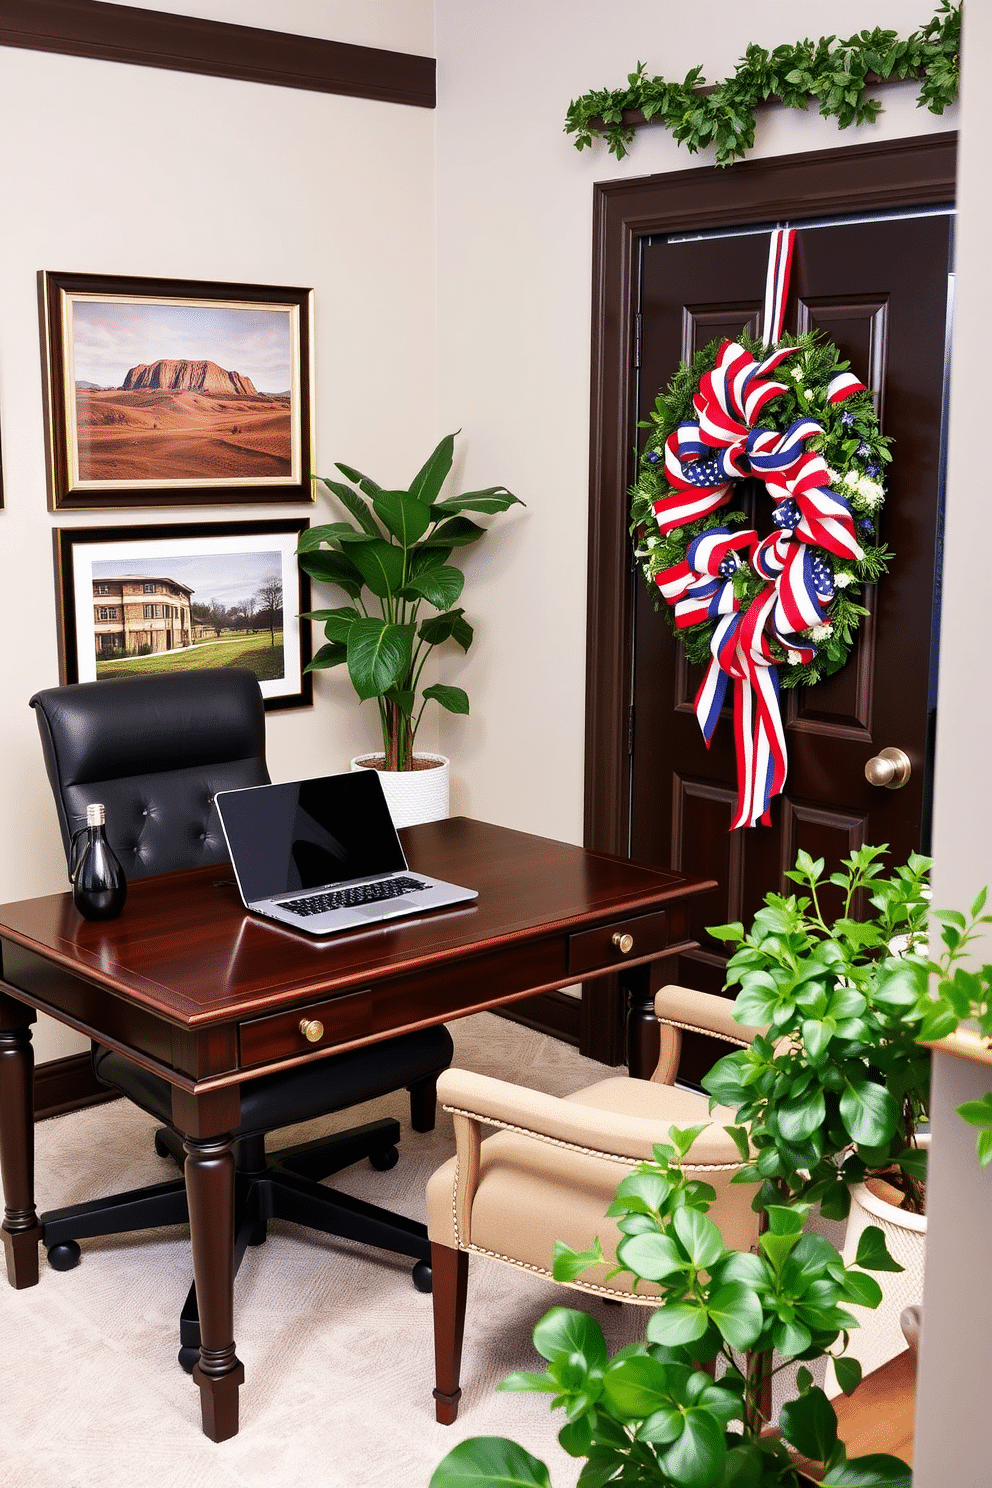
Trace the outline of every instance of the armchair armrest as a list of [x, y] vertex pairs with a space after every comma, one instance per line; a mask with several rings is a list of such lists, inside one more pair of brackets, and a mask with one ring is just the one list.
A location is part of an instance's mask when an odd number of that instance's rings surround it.
[[660, 1051], [658, 1064], [651, 1077], [654, 1082], [673, 1084], [678, 1068], [683, 1030], [702, 1033], [738, 1047], [746, 1047], [756, 1036], [767, 1032], [767, 1027], [754, 1027], [740, 1024], [733, 1019], [731, 999], [670, 984], [660, 989], [655, 998], [655, 1010], [660, 1026]]
[[456, 1131], [460, 1120], [510, 1129], [541, 1139], [635, 1162], [652, 1160], [654, 1143], [659, 1140], [658, 1120], [612, 1112], [554, 1096], [458, 1068], [448, 1068], [438, 1079], [438, 1100], [455, 1118]]

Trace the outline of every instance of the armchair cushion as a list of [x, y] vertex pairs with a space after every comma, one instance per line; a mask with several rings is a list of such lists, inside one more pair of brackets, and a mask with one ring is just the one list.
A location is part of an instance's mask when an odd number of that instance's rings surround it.
[[[713, 1122], [711, 1130], [701, 1135], [690, 1155], [689, 1172], [717, 1188], [717, 1199], [710, 1212], [723, 1231], [727, 1244], [747, 1249], [757, 1238], [757, 1218], [749, 1210], [749, 1190], [729, 1187], [729, 1180], [741, 1165], [740, 1153], [721, 1125], [733, 1123], [733, 1112], [719, 1108], [709, 1118], [706, 1101], [694, 1092], [626, 1077], [609, 1078], [566, 1098], [557, 1098], [458, 1070], [448, 1070], [441, 1078], [438, 1092], [445, 1109], [454, 1111], [460, 1152], [433, 1175], [426, 1190], [430, 1239], [451, 1248], [487, 1253], [550, 1277], [555, 1241], [561, 1239], [576, 1249], [589, 1249], [598, 1235], [612, 1267], [620, 1233], [606, 1213], [621, 1180], [652, 1153], [653, 1144], [665, 1138], [667, 1126]], [[587, 1272], [576, 1287], [648, 1302], [657, 1290], [641, 1284], [636, 1294], [630, 1291], [630, 1278], [618, 1277], [604, 1285], [609, 1266]], [[504, 1126], [481, 1143], [475, 1184], [465, 1127], [484, 1123]]]

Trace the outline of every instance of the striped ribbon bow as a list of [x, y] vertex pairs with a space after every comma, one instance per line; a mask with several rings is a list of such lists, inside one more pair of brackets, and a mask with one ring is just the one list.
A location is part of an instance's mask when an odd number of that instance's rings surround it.
[[[843, 493], [830, 489], [831, 473], [822, 457], [806, 445], [825, 430], [815, 418], [801, 417], [783, 432], [760, 425], [766, 405], [788, 389], [772, 376], [798, 349], [780, 346], [759, 362], [735, 341], [723, 341], [715, 368], [702, 376], [693, 405], [697, 420], [682, 422], [665, 443], [664, 461], [669, 493], [653, 503], [661, 534], [710, 515], [728, 502], [734, 482], [749, 477], [762, 481], [773, 502], [774, 533], [760, 542], [754, 530], [734, 533], [716, 526], [691, 541], [684, 561], [658, 575], [656, 582], [675, 612], [675, 625], [683, 628], [713, 617], [718, 621], [711, 643], [712, 659], [695, 700], [695, 712], [708, 747], [731, 680], [734, 684], [734, 712], [739, 794], [732, 828], [770, 822], [770, 800], [786, 782], [787, 755], [780, 709], [777, 665], [770, 646], [772, 638], [798, 663], [813, 660], [817, 647], [806, 633], [818, 624], [834, 592], [833, 572], [823, 552], [858, 561], [863, 557], [850, 506]], [[766, 344], [780, 337], [795, 233], [776, 232], [772, 239], [764, 320]], [[732, 582], [742, 548], [765, 586], [742, 613]], [[827, 401], [836, 404], [865, 386], [846, 371], [833, 377], [826, 390]]]

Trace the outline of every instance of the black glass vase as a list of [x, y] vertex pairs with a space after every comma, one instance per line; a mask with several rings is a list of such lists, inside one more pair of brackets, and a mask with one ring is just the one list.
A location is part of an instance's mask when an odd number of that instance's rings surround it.
[[121, 914], [127, 895], [127, 884], [122, 866], [109, 844], [105, 830], [105, 809], [102, 803], [87, 805], [87, 825], [73, 837], [70, 870], [75, 905], [84, 918], [91, 920], [109, 920]]

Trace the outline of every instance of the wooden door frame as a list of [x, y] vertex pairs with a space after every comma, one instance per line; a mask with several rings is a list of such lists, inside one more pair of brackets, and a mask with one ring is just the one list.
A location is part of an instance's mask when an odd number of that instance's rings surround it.
[[[628, 489], [636, 477], [636, 461], [630, 442], [636, 384], [635, 345], [640, 242], [649, 235], [801, 219], [950, 204], [955, 200], [957, 133], [944, 132], [880, 143], [742, 162], [727, 168], [706, 167], [629, 180], [599, 183], [594, 186], [592, 345], [585, 755], [584, 843], [588, 847], [626, 856], [629, 837], [629, 694], [632, 669], [635, 574], [628, 533]], [[583, 1043], [588, 1049], [615, 1050], [621, 1013], [616, 987], [586, 988]]]

